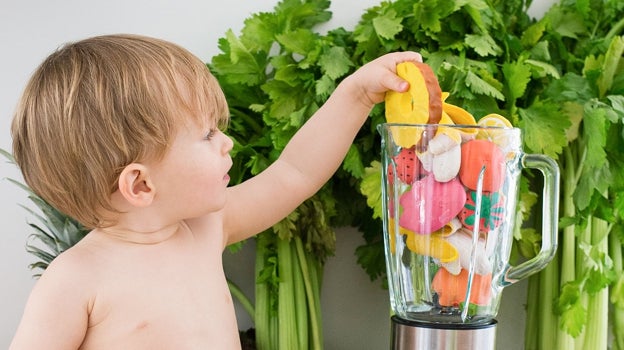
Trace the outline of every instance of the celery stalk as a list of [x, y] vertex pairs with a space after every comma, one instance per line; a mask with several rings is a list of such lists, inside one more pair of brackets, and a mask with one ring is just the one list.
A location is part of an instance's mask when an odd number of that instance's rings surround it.
[[[562, 178], [565, 180], [562, 187], [561, 204], [563, 215], [567, 217], [574, 217], [576, 210], [573, 197], [574, 191], [577, 185], [577, 176], [576, 172], [578, 166], [571, 147], [564, 149], [563, 158]], [[571, 225], [564, 228], [561, 238], [561, 250], [559, 255], [561, 258], [559, 282], [559, 288], [561, 288], [567, 283], [573, 281], [576, 277], [576, 269], [575, 264], [579, 262], [576, 259], [576, 243], [575, 225]], [[574, 349], [575, 345], [575, 339], [560, 327], [558, 327], [556, 340], [558, 349], [564, 350], [567, 349]]]
[[[623, 261], [624, 257], [622, 248], [622, 243], [615, 234], [611, 234], [609, 238], [609, 246], [610, 256], [613, 262], [614, 270], [618, 272], [617, 280], [616, 284], [611, 286], [611, 290], [610, 290], [613, 306], [612, 304], [611, 319], [611, 327], [614, 336], [612, 350], [624, 350], [624, 332], [621, 331], [624, 329], [624, 305], [620, 302], [619, 304], [617, 299], [624, 291], [616, 288], [623, 288], [624, 285], [618, 285], [617, 283], [624, 283], [624, 265]], [[619, 295], [615, 293], [621, 293]]]
[[[268, 283], [264, 282], [256, 281], [255, 286], [255, 300], [256, 304], [254, 321], [255, 325], [256, 345], [259, 350], [268, 350], [275, 349], [275, 344], [271, 339], [271, 317], [269, 288]], [[257, 236], [257, 240], [255, 266], [255, 276], [258, 277], [265, 266], [265, 253], [267, 249], [267, 239], [262, 234]]]
[[252, 302], [234, 282], [228, 279], [227, 280], [227, 284], [231, 294], [243, 307], [250, 316], [253, 322], [255, 322], [255, 309]]
[[529, 277], [527, 292], [527, 311], [525, 333], [525, 339], [524, 350], [537, 349], [540, 339], [540, 332], [538, 331], [541, 327], [539, 312], [541, 305], [541, 300], [539, 296], [540, 290], [539, 280], [540, 281], [539, 275], [534, 275]]
[[279, 320], [277, 316], [276, 315], [272, 315], [269, 320], [269, 330], [270, 342], [272, 345], [271, 349], [277, 349], [278, 347], [280, 329], [279, 326]]
[[[313, 255], [309, 254], [305, 254], [307, 265], [309, 272], [307, 275], [309, 279], [310, 290], [312, 294], [310, 300], [314, 303], [310, 307], [314, 316], [311, 320], [312, 333], [313, 335], [311, 347], [313, 349], [323, 349], [324, 345], [323, 340], [323, 333], [321, 307], [321, 297], [320, 295], [322, 287], [323, 275], [323, 264]], [[303, 245], [299, 248], [303, 250]]]
[[[608, 343], [608, 307], [609, 290], [606, 286], [597, 293], [589, 296], [588, 309], [588, 315], [583, 349], [607, 349]], [[594, 217], [591, 221], [591, 244], [598, 249], [601, 253], [608, 254], [608, 242], [609, 226], [607, 222]]]
[[[263, 350], [288, 349], [304, 349], [319, 350], [323, 348], [322, 325], [320, 303], [320, 285], [319, 281], [322, 277], [322, 265], [310, 254], [305, 251], [300, 236], [294, 236], [289, 240], [279, 238], [272, 232], [257, 235], [256, 270], [256, 277], [270, 273], [265, 270], [276, 260], [271, 260], [270, 255], [277, 253], [276, 262], [278, 286], [277, 291], [277, 300], [272, 301], [272, 284], [267, 281], [256, 282], [256, 303], [255, 314], [256, 340], [258, 349]], [[272, 282], [277, 279], [272, 276]]]
[[588, 320], [584, 334], [583, 342], [580, 347], [577, 343], [577, 349], [607, 349], [608, 339], [608, 288], [603, 288], [602, 290], [593, 295], [588, 295]]
[[558, 332], [556, 326], [558, 323], [556, 317], [552, 311], [554, 307], [553, 303], [556, 293], [555, 288], [557, 288], [557, 280], [558, 266], [557, 259], [555, 259], [540, 273], [540, 304], [541, 313], [539, 322], [540, 326], [539, 349], [555, 349], [557, 344], [557, 338], [552, 336]]
[[322, 335], [320, 308], [319, 304], [320, 300], [318, 292], [319, 290], [316, 269], [313, 264], [308, 263], [304, 249], [300, 237], [295, 237], [294, 240], [295, 250], [296, 254], [303, 278], [305, 293], [308, 302], [307, 306], [309, 309], [309, 319], [311, 338], [309, 344], [311, 349], [318, 350], [323, 348], [321, 333]]
[[624, 309], [620, 308], [615, 308], [612, 314], [612, 327], [614, 335], [613, 345], [612, 350], [624, 350], [624, 335], [622, 334], [622, 330], [624, 326]]
[[[591, 244], [592, 236], [592, 228], [594, 221], [589, 217], [587, 225], [584, 229], [579, 232], [578, 243], [576, 251], [579, 257], [576, 261], [575, 267], [578, 274], [582, 276], [588, 273], [586, 265], [586, 259], [582, 251], [581, 244]], [[587, 319], [586, 319], [584, 328], [579, 335], [574, 338], [573, 349], [580, 350], [584, 350], [585, 339], [587, 335]], [[587, 292], [581, 291], [580, 301], [583, 308], [585, 310], [589, 313], [588, 309], [589, 307], [589, 296]]]
[[300, 263], [296, 242], [299, 238], [294, 236], [289, 245], [291, 249], [293, 276], [293, 294], [295, 305], [294, 311], [296, 316], [296, 325], [298, 345], [298, 349], [304, 349], [308, 347], [309, 341], [309, 332], [308, 321], [310, 316], [309, 307], [308, 308], [309, 303], [306, 296], [305, 283], [306, 273], [304, 273], [303, 268]]
[[278, 306], [279, 328], [278, 340], [279, 339], [277, 350], [288, 350], [297, 349], [298, 345], [296, 326], [296, 322], [294, 292], [293, 280], [292, 257], [289, 241], [282, 239], [277, 239], [277, 245], [279, 276]]

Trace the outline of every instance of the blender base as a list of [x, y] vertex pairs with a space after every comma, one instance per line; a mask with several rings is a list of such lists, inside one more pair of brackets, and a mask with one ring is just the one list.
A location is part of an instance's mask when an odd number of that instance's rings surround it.
[[494, 350], [495, 346], [497, 321], [492, 319], [489, 323], [480, 324], [435, 324], [412, 321], [403, 319], [396, 316], [391, 316], [391, 350]]

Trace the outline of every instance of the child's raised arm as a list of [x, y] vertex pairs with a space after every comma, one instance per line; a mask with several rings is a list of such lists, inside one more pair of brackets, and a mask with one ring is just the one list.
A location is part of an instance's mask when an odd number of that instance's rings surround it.
[[355, 137], [374, 105], [383, 101], [386, 92], [390, 90], [401, 92], [408, 90], [408, 83], [396, 75], [396, 64], [406, 61], [422, 61], [421, 55], [414, 52], [398, 52], [385, 55], [363, 66], [350, 76], [342, 81], [327, 101], [304, 125], [293, 137], [287, 145], [277, 161], [257, 176], [239, 185], [229, 189], [228, 199], [224, 213], [224, 227], [228, 243], [239, 241], [270, 227], [288, 214], [322, 187], [340, 165]]

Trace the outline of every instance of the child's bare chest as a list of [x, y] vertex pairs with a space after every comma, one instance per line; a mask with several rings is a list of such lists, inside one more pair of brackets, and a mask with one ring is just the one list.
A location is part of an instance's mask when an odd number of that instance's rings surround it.
[[89, 329], [82, 348], [114, 348], [161, 349], [174, 348], [179, 349], [238, 348], [237, 327], [231, 298], [222, 269], [220, 254], [217, 259], [211, 254], [198, 254], [196, 250], [191, 249], [183, 254], [172, 254], [164, 253], [144, 256], [113, 264], [114, 268], [108, 269], [102, 276], [102, 288], [95, 297], [89, 317]]

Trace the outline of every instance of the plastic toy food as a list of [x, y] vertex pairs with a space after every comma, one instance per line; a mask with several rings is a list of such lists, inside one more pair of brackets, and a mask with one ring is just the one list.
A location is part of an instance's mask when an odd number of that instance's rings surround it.
[[493, 192], [500, 190], [504, 177], [504, 171], [505, 157], [502, 151], [495, 143], [485, 140], [472, 140], [461, 145], [461, 166], [459, 172], [459, 176], [463, 184], [467, 187], [473, 190], [477, 190], [477, 184], [481, 168], [485, 167], [482, 184], [482, 191]]
[[[484, 140], [492, 141], [503, 149], [505, 149], [508, 145], [508, 141], [505, 137], [504, 133], [500, 132], [500, 130], [492, 129], [481, 129], [477, 134], [477, 138]], [[504, 117], [500, 115], [495, 113], [491, 113], [479, 119], [478, 124], [480, 126], [491, 127], [508, 128], [512, 127], [511, 123]]]
[[[467, 270], [463, 269], [458, 275], [453, 275], [445, 269], [440, 269], [433, 278], [432, 287], [438, 295], [438, 301], [441, 306], [457, 306], [463, 302], [467, 291], [469, 274]], [[478, 305], [485, 305], [489, 304], [491, 293], [491, 282], [492, 278], [491, 274], [485, 275], [475, 274], [474, 280], [472, 285], [469, 299], [470, 303]]]
[[398, 155], [394, 157], [394, 167], [391, 167], [387, 170], [389, 171], [388, 178], [392, 180], [394, 178], [393, 171], [396, 171], [396, 176], [403, 182], [407, 184], [412, 184], [416, 180], [422, 177], [426, 172], [415, 153], [414, 147], [402, 149]]
[[[457, 252], [460, 258], [456, 262], [457, 267], [452, 264], [442, 264], [451, 274], [458, 274], [459, 272], [458, 268], [469, 269], [471, 256], [472, 242], [472, 232], [463, 228], [447, 238], [447, 242], [453, 246]], [[483, 239], [478, 239], [476, 248], [475, 273], [482, 275], [488, 274], [492, 272], [492, 264], [488, 258], [488, 253], [486, 250], [486, 246], [487, 242]], [[448, 263], [444, 261], [440, 261], [443, 263]]]
[[426, 177], [413, 183], [411, 189], [405, 192], [400, 198], [400, 203], [403, 209], [403, 212], [399, 220], [399, 225], [409, 230], [422, 234], [428, 234], [440, 229], [456, 217], [463, 208], [466, 200], [466, 193], [464, 188], [457, 178], [447, 182], [439, 182], [430, 176]]
[[[436, 78], [433, 72], [429, 66], [423, 63], [409, 62], [405, 62], [397, 65], [397, 74], [409, 82], [410, 86], [408, 91], [402, 93], [391, 91], [386, 94], [385, 102], [386, 110], [386, 119], [388, 123], [417, 124], [438, 123], [442, 115], [442, 96], [440, 88]], [[410, 148], [418, 143], [421, 135], [417, 134], [411, 130], [403, 130], [396, 136], [396, 143], [405, 148]]]
[[442, 93], [435, 74], [429, 66], [423, 63], [411, 62], [397, 64], [397, 74], [408, 81], [411, 85], [407, 92], [401, 93], [390, 91], [386, 97], [386, 118], [389, 123], [402, 123], [437, 124], [441, 120], [442, 112]]
[[[444, 234], [442, 232], [430, 235], [425, 235], [417, 234], [404, 228], [400, 227], [398, 232], [405, 237], [406, 246], [412, 251], [418, 254], [430, 256], [444, 263], [450, 263], [448, 262], [458, 261], [459, 256], [457, 250], [451, 243], [444, 239]], [[394, 221], [392, 219], [390, 225], [394, 225]], [[390, 243], [394, 245], [394, 241]]]
[[[491, 193], [483, 193], [481, 200], [481, 207], [479, 225], [479, 232], [486, 233], [499, 227], [504, 219], [505, 209], [505, 197], [503, 193], [499, 192], [495, 192]], [[468, 191], [467, 194], [466, 204], [459, 214], [458, 217], [464, 226], [471, 230], [475, 227], [476, 211], [477, 193], [473, 191]]]

